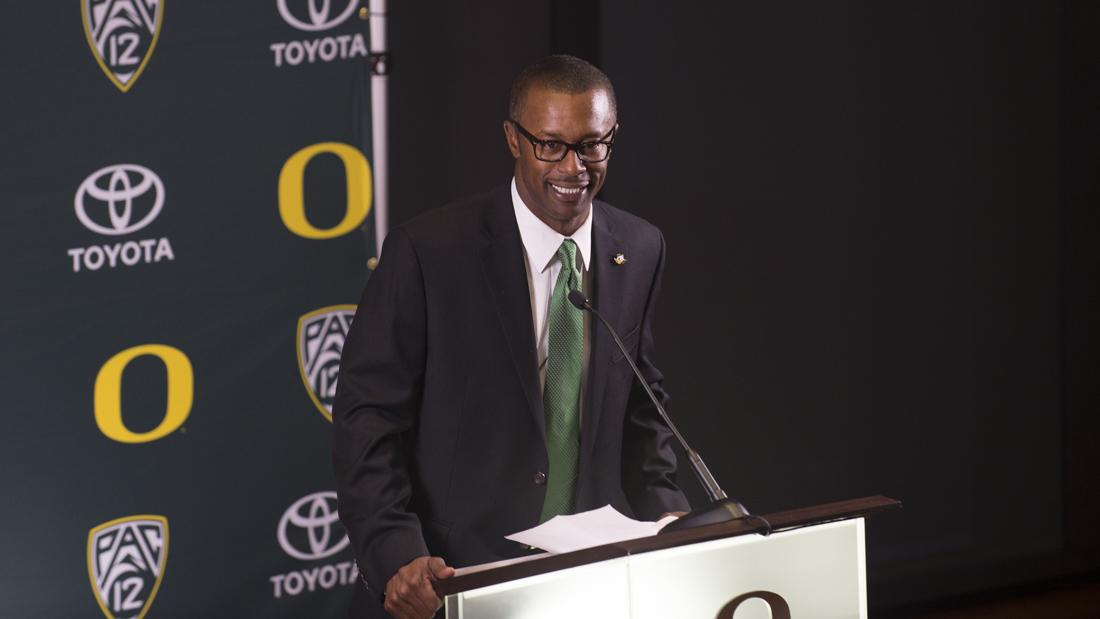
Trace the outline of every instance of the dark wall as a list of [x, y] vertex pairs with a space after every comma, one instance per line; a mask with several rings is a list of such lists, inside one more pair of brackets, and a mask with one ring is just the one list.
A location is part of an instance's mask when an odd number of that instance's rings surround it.
[[[905, 510], [871, 521], [868, 540], [872, 608], [882, 609], [1098, 567], [1083, 549], [1082, 512], [1093, 476], [1079, 470], [1085, 442], [1063, 433], [1089, 428], [1089, 370], [1095, 367], [1095, 347], [1079, 342], [1074, 364], [1065, 362], [1068, 323], [1075, 337], [1087, 333], [1088, 312], [1078, 303], [1067, 317], [1065, 280], [1078, 297], [1089, 297], [1089, 271], [1080, 265], [1066, 272], [1066, 234], [1072, 235], [1080, 264], [1095, 256], [1086, 233], [1069, 228], [1060, 208], [1060, 182], [1083, 171], [1060, 168], [1059, 6], [1038, 1], [898, 4], [880, 2], [711, 4], [670, 9], [619, 0], [561, 2], [461, 4], [414, 16], [392, 9], [393, 205], [390, 219], [396, 223], [459, 196], [507, 181], [512, 167], [498, 129], [511, 76], [525, 63], [550, 51], [572, 51], [600, 63], [618, 87], [621, 128], [604, 198], [660, 225], [671, 247], [658, 325], [660, 359], [673, 395], [673, 412], [730, 492], [758, 512], [881, 493], [904, 500]], [[1066, 400], [1068, 366], [1073, 365], [1078, 400]], [[1079, 207], [1074, 222], [1090, 222], [1087, 207]]]
[[1073, 507], [1065, 513], [1067, 546], [1086, 562], [1100, 554], [1100, 496], [1096, 482], [1100, 468], [1100, 450], [1096, 450], [1096, 438], [1100, 436], [1100, 380], [1100, 332], [1097, 328], [1097, 318], [1100, 314], [1100, 252], [1096, 241], [1100, 236], [1100, 214], [1096, 209], [1100, 196], [1096, 172], [1100, 167], [1100, 120], [1095, 112], [1100, 96], [1100, 6], [1093, 2], [1074, 0], [1062, 3], [1061, 20], [1061, 113], [1062, 263], [1062, 319], [1065, 453], [1064, 460], [1066, 502]]
[[[1057, 5], [1030, 2], [893, 4], [880, 2], [715, 4], [674, 12], [656, 12], [635, 2], [604, 1], [603, 62], [619, 89], [621, 130], [606, 196], [661, 225], [671, 245], [660, 327], [663, 363], [680, 418], [732, 492], [759, 512], [879, 492], [902, 499], [905, 510], [872, 523], [869, 536], [872, 605], [895, 604], [1000, 582], [1009, 576], [985, 570], [953, 571], [1060, 550], [1062, 523], [1059, 324], [1058, 47]], [[1025, 520], [1005, 510], [1024, 496], [1030, 509]]]
[[430, 8], [414, 3], [394, 2], [389, 9], [389, 41], [394, 57], [390, 79], [391, 161], [391, 221], [395, 224], [421, 212], [509, 180], [512, 161], [504, 143], [501, 123], [506, 112], [508, 91], [513, 76], [528, 63], [548, 53], [550, 45], [550, 1], [540, 0], [526, 2], [456, 2], [434, 3]]

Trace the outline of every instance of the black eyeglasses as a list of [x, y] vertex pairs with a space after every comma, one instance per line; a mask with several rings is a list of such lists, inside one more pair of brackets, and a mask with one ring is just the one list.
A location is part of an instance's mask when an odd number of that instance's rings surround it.
[[606, 135], [601, 140], [573, 143], [568, 143], [557, 140], [540, 140], [520, 125], [517, 121], [509, 119], [516, 129], [532, 144], [534, 155], [538, 160], [546, 162], [559, 162], [563, 160], [570, 150], [574, 151], [582, 162], [589, 163], [602, 162], [608, 158], [612, 149], [614, 136], [618, 128], [618, 124]]

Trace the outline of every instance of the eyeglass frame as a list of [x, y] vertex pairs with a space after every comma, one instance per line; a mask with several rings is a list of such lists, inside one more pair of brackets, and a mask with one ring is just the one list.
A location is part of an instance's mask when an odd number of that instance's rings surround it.
[[[591, 141], [585, 141], [570, 143], [559, 140], [542, 140], [538, 138], [513, 119], [509, 118], [508, 121], [531, 143], [533, 154], [537, 160], [549, 163], [558, 163], [564, 160], [568, 155], [569, 151], [573, 151], [582, 163], [600, 163], [608, 160], [613, 148], [615, 134], [619, 128], [618, 122], [602, 139]], [[551, 143], [562, 144], [566, 149], [561, 158], [555, 160], [545, 159], [538, 156], [537, 150], [540, 145], [544, 147]], [[607, 153], [603, 158], [596, 160], [587, 160], [581, 153], [579, 149], [584, 146], [592, 144], [604, 144], [608, 147]]]

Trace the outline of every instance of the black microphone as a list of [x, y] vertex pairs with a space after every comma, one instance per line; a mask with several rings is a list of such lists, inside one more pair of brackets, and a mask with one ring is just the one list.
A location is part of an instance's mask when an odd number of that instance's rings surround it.
[[662, 418], [686, 452], [693, 471], [706, 492], [711, 502], [708, 506], [692, 512], [670, 523], [661, 529], [661, 533], [670, 532], [734, 520], [751, 516], [748, 511], [741, 503], [729, 498], [720, 486], [698, 453], [690, 447], [657, 398], [613, 327], [608, 322], [592, 305], [590, 300], [577, 290], [572, 290], [568, 296], [569, 301], [580, 310], [589, 312], [598, 318], [610, 334]]

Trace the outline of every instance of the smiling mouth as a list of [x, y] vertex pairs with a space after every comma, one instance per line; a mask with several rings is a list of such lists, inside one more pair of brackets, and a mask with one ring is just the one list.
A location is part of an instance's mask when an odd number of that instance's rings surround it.
[[550, 186], [558, 193], [567, 197], [574, 197], [578, 196], [586, 190], [588, 186], [587, 184], [581, 186], [573, 187], [562, 186], [550, 182]]

